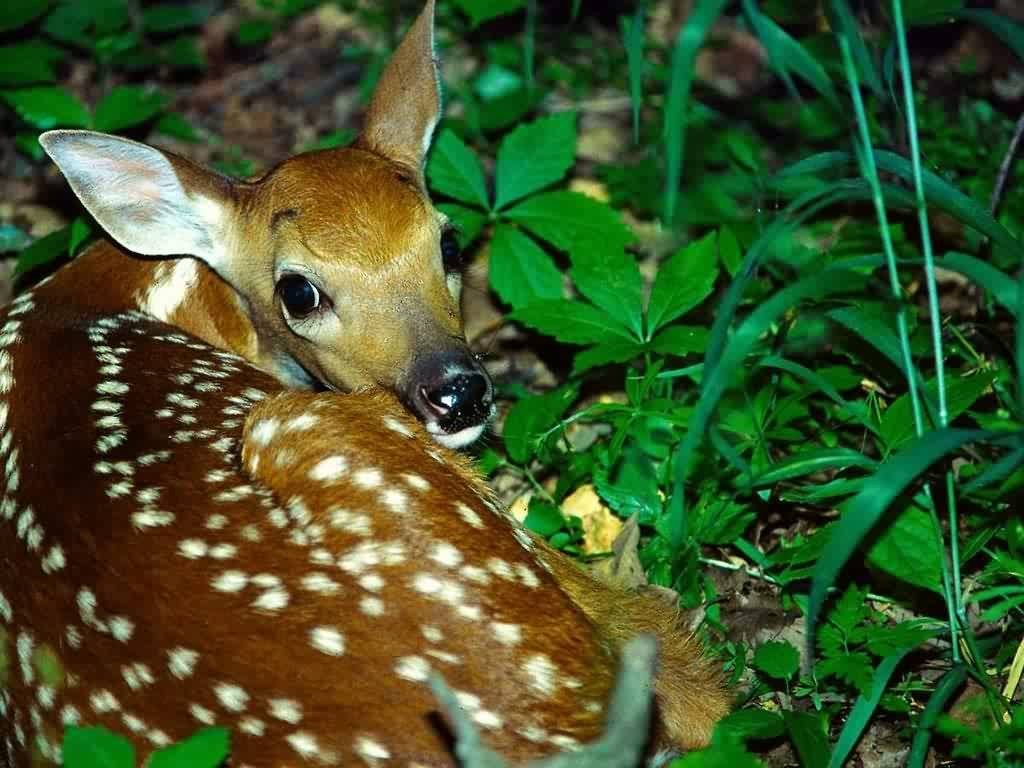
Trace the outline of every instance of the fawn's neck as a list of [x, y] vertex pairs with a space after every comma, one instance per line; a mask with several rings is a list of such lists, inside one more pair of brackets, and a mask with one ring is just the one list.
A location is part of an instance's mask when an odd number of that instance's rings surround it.
[[198, 337], [209, 344], [235, 353], [256, 363], [261, 359], [257, 335], [237, 293], [201, 261], [192, 258], [168, 259], [148, 259], [132, 255], [107, 240], [101, 240], [90, 247], [77, 258], [54, 275], [50, 290], [67, 291], [64, 300], [78, 308], [105, 313], [135, 310], [151, 315]]

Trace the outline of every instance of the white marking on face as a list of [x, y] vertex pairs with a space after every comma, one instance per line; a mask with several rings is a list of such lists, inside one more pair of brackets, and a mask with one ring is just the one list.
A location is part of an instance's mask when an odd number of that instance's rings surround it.
[[486, 427], [486, 423], [475, 426], [466, 428], [454, 433], [446, 433], [439, 431], [433, 432], [430, 428], [430, 424], [428, 421], [427, 429], [432, 432], [433, 439], [445, 447], [454, 450], [458, 450], [472, 444], [478, 440], [481, 436]]

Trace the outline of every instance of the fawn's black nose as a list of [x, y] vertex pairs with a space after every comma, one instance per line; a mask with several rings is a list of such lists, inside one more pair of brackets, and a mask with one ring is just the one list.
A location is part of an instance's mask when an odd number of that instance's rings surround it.
[[471, 372], [457, 374], [443, 381], [436, 388], [423, 390], [425, 399], [441, 419], [455, 421], [465, 421], [469, 424], [478, 422], [489, 414], [491, 402], [491, 389], [489, 381], [481, 373]]
[[481, 434], [494, 413], [494, 395], [491, 380], [473, 356], [467, 351], [435, 355], [421, 360], [414, 368], [406, 389], [407, 402], [424, 422], [428, 432], [445, 445], [461, 447], [475, 441]]

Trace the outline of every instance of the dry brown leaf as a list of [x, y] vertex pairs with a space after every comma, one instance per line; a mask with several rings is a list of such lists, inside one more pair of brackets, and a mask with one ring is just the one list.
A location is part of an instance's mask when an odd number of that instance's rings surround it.
[[563, 501], [561, 507], [563, 514], [577, 517], [581, 520], [584, 536], [583, 551], [588, 554], [602, 553], [610, 551], [614, 541], [622, 529], [622, 523], [599, 498], [593, 485], [588, 484], [579, 487]]
[[639, 588], [646, 585], [646, 576], [638, 552], [638, 548], [640, 535], [637, 516], [635, 514], [623, 524], [620, 532], [610, 547], [614, 556], [599, 561], [591, 567], [591, 573], [604, 583], [627, 589]]

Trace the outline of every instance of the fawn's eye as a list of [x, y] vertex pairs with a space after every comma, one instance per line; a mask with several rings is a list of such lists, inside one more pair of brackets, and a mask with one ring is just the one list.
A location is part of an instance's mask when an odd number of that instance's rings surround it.
[[284, 307], [289, 316], [296, 319], [304, 318], [320, 307], [321, 297], [319, 290], [306, 278], [295, 274], [288, 274], [281, 277], [277, 284], [277, 292]]
[[457, 237], [454, 231], [450, 229], [447, 229], [442, 232], [441, 239], [441, 251], [445, 273], [459, 272], [466, 266], [466, 257], [459, 245]]

